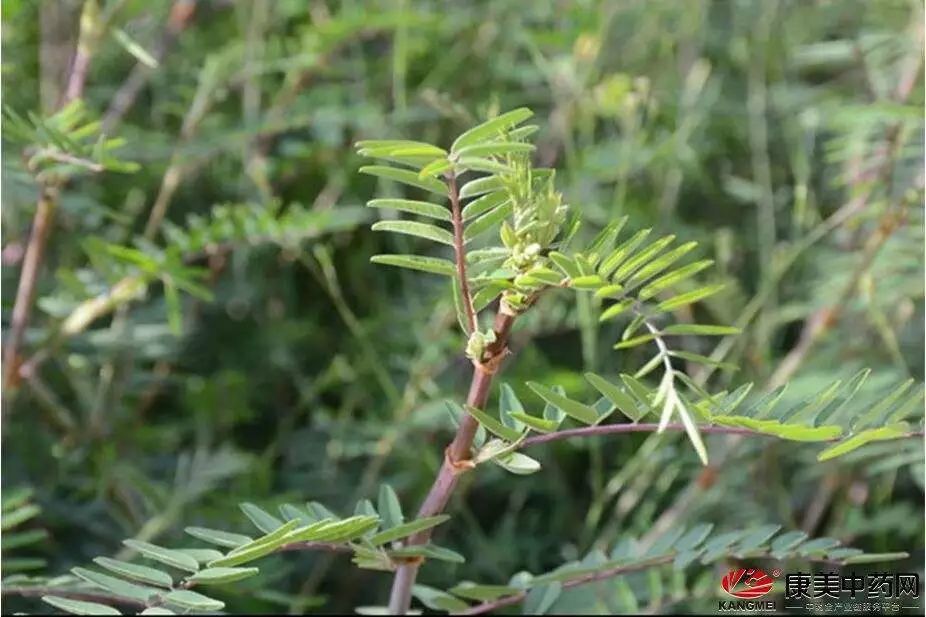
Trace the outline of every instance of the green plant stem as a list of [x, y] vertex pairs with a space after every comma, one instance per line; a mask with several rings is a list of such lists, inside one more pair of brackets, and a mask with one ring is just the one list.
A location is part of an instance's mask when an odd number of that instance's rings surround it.
[[[613, 434], [619, 434], [639, 432], [655, 432], [660, 428], [658, 423], [633, 423], [631, 424], [614, 424], [590, 426], [537, 435], [526, 439], [520, 444], [522, 448], [572, 437], [584, 437]], [[709, 434], [723, 434], [762, 437], [777, 437], [773, 435], [745, 428], [714, 425], [698, 425], [699, 431]], [[664, 430], [673, 431], [685, 431], [684, 423], [670, 423], [664, 426]], [[902, 438], [919, 437], [924, 436], [924, 430], [907, 432]], [[845, 434], [839, 436], [813, 443], [835, 442], [845, 438]]]
[[[446, 449], [444, 461], [418, 513], [417, 518], [432, 516], [442, 513], [457, 484], [459, 476], [471, 467], [470, 452], [475, 435], [479, 425], [475, 418], [467, 414], [462, 417], [453, 441]], [[485, 405], [496, 370], [507, 349], [507, 341], [516, 316], [502, 303], [496, 316], [494, 326], [495, 340], [486, 350], [487, 360], [481, 364], [475, 364], [466, 404], [473, 407], [481, 408]], [[411, 563], [399, 566], [394, 579], [389, 604], [389, 614], [406, 614], [410, 606], [412, 589], [421, 563]], [[431, 530], [426, 530], [410, 537], [405, 545], [423, 545], [430, 539]]]

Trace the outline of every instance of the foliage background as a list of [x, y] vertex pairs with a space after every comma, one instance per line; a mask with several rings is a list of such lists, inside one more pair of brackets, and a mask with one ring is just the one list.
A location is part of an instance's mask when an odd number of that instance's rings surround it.
[[[541, 125], [538, 161], [558, 168], [559, 187], [585, 217], [584, 235], [627, 213], [634, 229], [651, 226], [700, 243], [727, 289], [707, 305], [701, 320], [748, 325], [727, 356], [742, 369], [712, 376], [716, 390], [751, 380], [767, 385], [788, 376], [787, 354], [807, 340], [810, 324], [826, 324], [796, 356], [795, 399], [870, 366], [873, 389], [909, 377], [923, 381], [923, 246], [922, 3], [901, 1], [497, 1], [491, 2], [202, 0], [123, 118], [109, 129], [126, 140], [121, 157], [140, 164], [138, 172], [83, 175], [64, 187], [25, 349], [48, 351], [37, 376], [4, 402], [2, 490], [31, 487], [42, 512], [28, 524], [49, 534], [44, 543], [3, 560], [55, 574], [100, 554], [118, 554], [122, 538], [139, 537], [171, 545], [193, 524], [232, 529], [243, 523], [236, 503], [247, 500], [267, 506], [314, 499], [344, 510], [388, 480], [412, 511], [430, 483], [450, 434], [442, 400], [461, 396], [468, 374], [448, 288], [438, 280], [368, 264], [371, 254], [408, 251], [367, 228], [375, 214], [359, 208], [377, 190], [351, 145], [362, 138], [407, 137], [443, 143], [490, 112], [530, 105]], [[909, 550], [913, 557], [897, 569], [919, 569], [923, 559], [923, 452], [916, 440], [871, 446], [846, 459], [817, 465], [814, 448], [784, 443], [741, 444], [719, 465], [703, 470], [683, 437], [630, 435], [585, 442], [559, 442], [540, 453], [545, 472], [523, 479], [489, 469], [468, 482], [439, 541], [469, 557], [466, 565], [428, 567], [422, 581], [440, 586], [465, 578], [504, 581], [519, 569], [542, 571], [628, 532], [643, 535], [679, 520], [735, 528], [767, 522], [840, 538], [868, 551]], [[214, 204], [249, 204], [245, 218], [283, 220], [270, 241], [249, 226], [209, 256], [186, 254], [188, 263], [203, 267], [211, 302], [186, 295], [173, 305], [160, 284], [64, 341], [51, 336], [67, 315], [126, 275], [124, 262], [100, 256], [97, 241], [131, 246], [157, 203], [167, 205], [166, 222], [228, 234]], [[598, 327], [594, 307], [566, 296], [549, 298], [519, 325], [504, 380], [535, 404], [524, 380], [558, 383], [580, 397], [582, 369], [614, 374], [646, 359], [610, 350], [620, 331]], [[20, 112], [48, 113], [58, 99], [78, 28], [79, 1], [18, 1], [3, 4], [3, 104]], [[350, 568], [345, 557], [299, 555], [272, 558], [260, 578], [221, 592], [231, 611], [341, 610], [384, 602], [389, 576]], [[37, 193], [16, 145], [3, 141], [3, 317], [7, 324]], [[109, 32], [95, 48], [84, 97], [91, 113], [103, 117], [138, 60]], [[712, 611], [719, 569], [687, 581], [695, 600], [674, 580], [641, 580], [645, 609]], [[160, 45], [172, 2], [121, 1], [113, 24], [149, 53]], [[191, 242], [163, 225], [153, 243], [189, 252]], [[863, 199], [855, 215], [827, 228], [828, 218], [853, 199]], [[579, 608], [609, 610], [593, 598]], [[725, 440], [710, 438], [709, 450], [719, 452]], [[887, 229], [869, 260], [866, 250]]]

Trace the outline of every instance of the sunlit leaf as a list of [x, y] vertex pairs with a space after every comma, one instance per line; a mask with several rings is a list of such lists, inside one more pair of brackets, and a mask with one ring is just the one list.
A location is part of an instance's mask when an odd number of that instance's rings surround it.
[[500, 115], [462, 133], [452, 144], [451, 151], [458, 154], [462, 148], [499, 137], [504, 131], [519, 124], [534, 114], [529, 108], [519, 108]]
[[488, 231], [498, 224], [512, 212], [512, 204], [507, 202], [469, 223], [464, 230], [463, 236], [465, 241], [469, 241]]
[[604, 278], [609, 278], [614, 271], [620, 266], [645, 239], [652, 230], [650, 229], [643, 229], [632, 236], [626, 241], [620, 245], [606, 257], [602, 261], [598, 273]]
[[461, 214], [463, 221], [468, 221], [505, 203], [509, 198], [505, 191], [494, 191], [473, 200], [463, 207]]
[[529, 153], [535, 151], [535, 145], [521, 142], [489, 142], [463, 147], [456, 151], [457, 156], [462, 158], [469, 157], [479, 157], [498, 156], [513, 153]]
[[504, 184], [499, 177], [493, 175], [472, 180], [463, 185], [458, 192], [461, 199], [466, 199], [498, 191], [504, 187]]
[[514, 171], [511, 167], [488, 158], [472, 156], [461, 156], [458, 160], [458, 165], [465, 169], [469, 170], [495, 174], [502, 173], [513, 173]]
[[821, 452], [817, 458], [820, 461], [826, 461], [846, 454], [871, 442], [896, 439], [905, 436], [910, 427], [905, 423], [899, 423], [888, 426], [872, 429], [868, 429], [852, 436], [847, 439], [828, 448]]
[[712, 265], [713, 260], [702, 260], [682, 267], [666, 274], [654, 280], [654, 281], [643, 287], [639, 294], [640, 300], [646, 300], [655, 296], [661, 292], [691, 277]]
[[431, 178], [439, 175], [451, 169], [453, 165], [449, 160], [444, 157], [434, 160], [426, 165], [420, 170], [418, 175], [419, 179]]

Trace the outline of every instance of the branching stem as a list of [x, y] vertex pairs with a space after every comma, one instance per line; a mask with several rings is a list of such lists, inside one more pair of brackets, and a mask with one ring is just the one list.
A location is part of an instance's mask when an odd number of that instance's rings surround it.
[[[620, 565], [589, 573], [584, 574], [562, 582], [562, 588], [566, 589], [613, 578], [626, 574], [672, 563], [675, 557], [675, 552], [626, 565]], [[517, 604], [525, 600], [527, 596], [527, 590], [478, 604], [456, 614], [465, 615], [477, 615], [490, 613], [501, 607]], [[812, 556], [807, 559], [812, 562], [830, 564], [838, 566], [845, 565], [841, 561]], [[768, 558], [768, 554], [760, 554], [758, 558]]]
[[644, 317], [643, 322], [648, 331], [653, 335], [656, 344], [664, 366], [667, 373], [674, 377], [674, 369], [671, 363], [669, 352], [664, 340], [661, 335], [660, 331], [650, 321]]
[[[4, 349], [3, 388], [13, 392], [19, 380], [20, 350], [31, 316], [41, 266], [56, 212], [60, 181], [48, 182], [40, 181], [38, 200], [17, 289], [8, 341]], [[90, 4], [86, 3], [81, 19], [78, 43], [68, 76], [64, 96], [59, 107], [63, 107], [75, 100], [82, 97], [92, 53], [91, 39], [96, 25], [90, 17]]]
[[[433, 516], [443, 512], [456, 486], [459, 475], [471, 468], [470, 453], [475, 435], [479, 425], [475, 418], [468, 414], [462, 417], [454, 439], [445, 451], [445, 458], [431, 488], [418, 513], [418, 518]], [[495, 340], [486, 350], [487, 360], [481, 364], [475, 364], [466, 404], [480, 409], [485, 405], [498, 363], [506, 352], [508, 338], [516, 316], [502, 303], [496, 316], [494, 326]], [[389, 604], [390, 614], [405, 614], [409, 610], [412, 589], [418, 570], [418, 563], [399, 566], [394, 579]], [[424, 545], [430, 538], [431, 530], [427, 530], [409, 537], [406, 545]]]
[[52, 225], [57, 204], [57, 190], [42, 185], [39, 189], [40, 193], [29, 239], [24, 257], [9, 330], [9, 336], [4, 351], [3, 388], [15, 389], [18, 381], [20, 362], [19, 354], [30, 318], [35, 296], [39, 273]]
[[[561, 583], [564, 589], [578, 586], [611, 578], [624, 574], [673, 562], [674, 555], [666, 555], [623, 566], [617, 566], [599, 571], [582, 575]], [[492, 601], [488, 601], [474, 606], [467, 610], [457, 613], [463, 615], [476, 615], [489, 613], [499, 608], [519, 603], [525, 599], [528, 591], [522, 591]]]

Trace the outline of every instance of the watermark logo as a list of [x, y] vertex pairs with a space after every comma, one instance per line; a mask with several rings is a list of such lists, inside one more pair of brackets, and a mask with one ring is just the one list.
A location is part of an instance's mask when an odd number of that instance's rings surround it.
[[[773, 588], [774, 578], [759, 568], [736, 568], [728, 571], [721, 581], [721, 588], [728, 594], [736, 598], [750, 600], [761, 598], [770, 592]], [[773, 571], [774, 576], [780, 576], [780, 571]]]
[[730, 568], [719, 582], [725, 598], [718, 601], [718, 612], [777, 613], [780, 604], [773, 598], [775, 579], [784, 578], [783, 601], [784, 612], [798, 610], [802, 612], [846, 614], [868, 613], [901, 614], [910, 611], [923, 611], [919, 605], [921, 597], [920, 576], [914, 572], [883, 572], [859, 573], [854, 571], [798, 572], [784, 574], [777, 568], [767, 571], [757, 568]]
[[878, 572], [859, 574], [854, 571], [844, 572], [833, 571], [816, 573], [800, 572], [788, 573], [785, 578], [784, 609], [808, 611], [816, 613], [853, 613], [857, 612], [895, 614], [912, 610], [919, 611], [920, 587], [919, 573], [910, 572]]
[[731, 568], [721, 579], [721, 589], [735, 600], [721, 600], [718, 605], [718, 611], [776, 612], [777, 606], [775, 601], [761, 599], [772, 591], [775, 579], [781, 575], [780, 569], [772, 570], [770, 575], [760, 568]]

